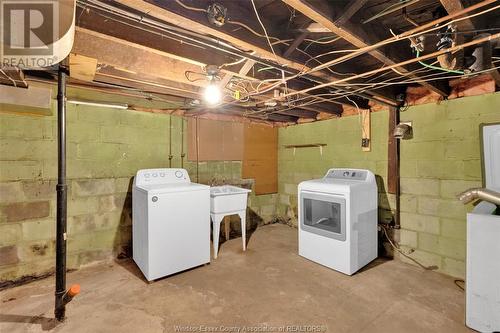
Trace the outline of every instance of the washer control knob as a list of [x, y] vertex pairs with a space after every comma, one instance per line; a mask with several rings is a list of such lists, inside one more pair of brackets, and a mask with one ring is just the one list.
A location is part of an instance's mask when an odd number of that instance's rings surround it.
[[179, 170], [178, 169], [175, 173], [175, 176], [178, 178], [182, 178], [183, 176], [183, 172]]
[[160, 177], [165, 177], [165, 173], [161, 172], [163, 173], [160, 173]]
[[154, 176], [152, 177], [157, 177], [159, 175], [156, 173], [151, 174]]
[[152, 199], [153, 202], [157, 202], [158, 201], [158, 197], [157, 196], [153, 196]]

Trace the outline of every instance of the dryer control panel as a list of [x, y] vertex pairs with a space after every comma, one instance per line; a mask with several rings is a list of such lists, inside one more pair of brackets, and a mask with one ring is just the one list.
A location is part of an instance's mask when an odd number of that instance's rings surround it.
[[185, 169], [175, 168], [165, 168], [161, 169], [147, 169], [139, 170], [136, 175], [135, 181], [136, 185], [146, 185], [161, 184], [184, 183], [190, 183], [190, 179], [188, 173]]
[[367, 171], [365, 170], [353, 169], [330, 169], [327, 173], [324, 178], [331, 179], [337, 179], [352, 180], [365, 181], [367, 178]]

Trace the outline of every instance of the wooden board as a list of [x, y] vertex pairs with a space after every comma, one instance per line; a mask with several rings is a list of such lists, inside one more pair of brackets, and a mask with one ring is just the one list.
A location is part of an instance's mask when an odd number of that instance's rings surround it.
[[188, 160], [193, 161], [197, 161], [197, 153], [199, 161], [220, 161], [243, 160], [243, 124], [241, 123], [203, 119], [188, 118]]
[[277, 150], [278, 152], [278, 129], [264, 125], [247, 123], [249, 124], [244, 124], [244, 144], [242, 172], [242, 178], [251, 179], [255, 179], [255, 194], [259, 195], [264, 194], [277, 193], [278, 189]]
[[371, 151], [371, 111], [368, 109], [363, 109], [365, 110], [361, 110], [362, 134], [362, 139], [367, 139], [368, 141], [368, 145], [363, 147], [362, 145], [362, 151], [367, 152]]
[[394, 107], [390, 107], [389, 109], [388, 148], [388, 163], [387, 186], [388, 186], [387, 191], [388, 193], [395, 194], [397, 190], [399, 174], [399, 168], [397, 159], [398, 151], [398, 141], [394, 137], [393, 133], [395, 128], [398, 121], [398, 110]]
[[70, 71], [70, 77], [74, 78], [79, 80], [92, 82], [94, 80], [97, 68], [97, 59], [73, 53], [70, 53], [69, 59]]

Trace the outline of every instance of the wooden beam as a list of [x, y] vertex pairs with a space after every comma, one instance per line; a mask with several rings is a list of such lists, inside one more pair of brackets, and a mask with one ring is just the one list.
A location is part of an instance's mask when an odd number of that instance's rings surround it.
[[297, 29], [295, 31], [311, 33], [330, 33], [331, 31], [320, 24], [316, 22], [313, 22], [311, 23], [305, 27]]
[[197, 86], [204, 86], [201, 81], [195, 82], [189, 82], [185, 76], [185, 71], [190, 70], [196, 72], [200, 72], [204, 65], [188, 59], [184, 59], [174, 55], [107, 35], [78, 27], [76, 27], [75, 38], [72, 52], [78, 54], [97, 59], [99, 63], [111, 65], [119, 69], [123, 69], [136, 74], [140, 73], [153, 76], [165, 78], [174, 81]]
[[[304, 0], [281, 0], [293, 8], [297, 10], [316, 22], [327, 28], [332, 32], [341, 37], [356, 47], [361, 48], [367, 47], [371, 44], [366, 33], [350, 23], [346, 22], [341, 26], [331, 20], [328, 16], [312, 6]], [[367, 52], [372, 56], [384, 64], [390, 66], [399, 62], [391, 58], [379, 49], [378, 49]], [[434, 83], [420, 81], [419, 83], [442, 96], [448, 96], [448, 91]], [[396, 69], [404, 75], [414, 79], [419, 80], [418, 76], [409, 73], [407, 69], [403, 67], [397, 67]]]
[[137, 75], [124, 70], [117, 69], [109, 65], [103, 67], [96, 75], [95, 82], [101, 82], [126, 87], [134, 88], [147, 93], [154, 93], [166, 95], [170, 95], [193, 99], [199, 99], [201, 96], [200, 88], [198, 87], [169, 80], [144, 74]]
[[304, 110], [298, 109], [290, 109], [292, 110], [280, 111], [275, 111], [272, 113], [277, 114], [289, 115], [298, 117], [303, 118], [316, 119], [318, 112]]
[[360, 10], [362, 6], [368, 2], [368, 0], [356, 0], [354, 1], [350, 1], [348, 5], [343, 10], [341, 15], [334, 21], [337, 26], [341, 26], [350, 20], [353, 15]]
[[[368, 109], [363, 109], [362, 111], [361, 109], [361, 113], [362, 141], [362, 151], [366, 152], [370, 152], [371, 150], [371, 111]], [[365, 142], [366, 139], [366, 144]]]
[[81, 55], [70, 53], [69, 57], [70, 77], [76, 79], [84, 81], [88, 81], [90, 82], [94, 80], [97, 68], [97, 59], [88, 57]]
[[267, 118], [268, 119], [273, 121], [286, 122], [296, 123], [299, 118], [294, 116], [288, 115], [278, 114], [274, 113], [276, 114], [270, 114], [266, 116]]
[[311, 105], [301, 106], [296, 107], [298, 108], [319, 113], [326, 113], [338, 115], [342, 114], [343, 110], [343, 109], [342, 105], [338, 104], [337, 104], [316, 103], [318, 104]]
[[[255, 64], [255, 60], [247, 59], [244, 64], [239, 71], [238, 74], [245, 76], [248, 74]], [[220, 87], [224, 88], [234, 76], [233, 74], [229, 73], [227, 73], [222, 79], [219, 84]]]
[[[460, 11], [464, 9], [464, 7], [461, 1], [462, 0], [440, 0], [441, 3], [443, 7], [444, 7], [448, 14], [451, 14]], [[474, 30], [475, 26], [469, 18], [457, 22], [457, 27], [461, 30]]]
[[387, 193], [396, 194], [399, 178], [398, 153], [399, 146], [398, 140], [394, 137], [393, 133], [396, 126], [399, 121], [399, 117], [397, 108], [393, 107], [389, 107], [388, 145], [388, 158], [387, 189]]
[[309, 34], [309, 32], [303, 32], [298, 36], [296, 37], [287, 49], [283, 54], [284, 57], [287, 58], [293, 53], [296, 49], [306, 38]]

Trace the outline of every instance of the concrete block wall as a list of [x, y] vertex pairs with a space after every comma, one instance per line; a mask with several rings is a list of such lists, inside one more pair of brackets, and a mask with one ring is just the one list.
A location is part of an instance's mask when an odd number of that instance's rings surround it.
[[[500, 122], [500, 93], [448, 100], [437, 104], [429, 104], [410, 107], [401, 114], [401, 120], [413, 120], [414, 139], [401, 142], [401, 220], [402, 230], [394, 235], [404, 252], [424, 265], [431, 266], [441, 272], [457, 277], [465, 277], [465, 257], [466, 213], [472, 209], [471, 205], [465, 206], [456, 200], [457, 194], [471, 187], [481, 186], [481, 173], [479, 131], [479, 124]], [[360, 146], [361, 134], [358, 117], [353, 116], [279, 129], [279, 189], [278, 214], [295, 226], [297, 222], [297, 184], [302, 180], [322, 177], [329, 167], [350, 167], [371, 169], [377, 175], [379, 190], [379, 220], [389, 218], [395, 207], [394, 195], [386, 194], [388, 122], [388, 111], [372, 113], [372, 152], [363, 153]], [[284, 149], [283, 144], [327, 143], [322, 156], [318, 148], [297, 149], [294, 157], [292, 149]], [[412, 261], [396, 253], [398, 259], [414, 265]]]
[[[131, 225], [130, 190], [131, 178], [138, 168], [165, 166], [168, 161], [167, 139], [168, 123], [165, 116], [104, 108], [69, 105], [68, 110], [67, 174], [69, 187], [68, 200], [68, 266], [72, 268], [127, 251], [130, 243]], [[50, 271], [54, 268], [55, 245], [55, 222], [56, 206], [55, 189], [57, 174], [57, 132], [55, 115], [39, 117], [11, 114], [0, 114], [0, 253], [8, 252], [8, 256], [0, 255], [0, 281], [12, 280], [25, 276], [37, 276]]]
[[[391, 214], [390, 210], [394, 197], [386, 192], [388, 121], [388, 112], [377, 112], [372, 114], [372, 132], [371, 152], [361, 152], [361, 127], [359, 117], [353, 116], [340, 118], [288, 127], [279, 129], [279, 164], [278, 168], [279, 180], [279, 197], [277, 213], [291, 225], [297, 226], [297, 186], [300, 181], [323, 177], [328, 169], [334, 167], [341, 167], [360, 168], [372, 170], [376, 174], [379, 191], [379, 214], [381, 219], [388, 218]], [[318, 143], [327, 144], [321, 149], [316, 147], [295, 149], [285, 148], [284, 145], [305, 144], [315, 144]]]
[[[469, 188], [481, 186], [482, 182], [479, 124], [500, 122], [500, 93], [451, 100], [436, 104], [414, 106], [401, 114], [401, 120], [413, 120], [414, 138], [401, 142], [401, 191], [402, 189], [400, 243], [403, 250], [426, 266], [435, 266], [441, 271], [453, 276], [463, 278], [465, 274], [466, 234], [466, 213], [472, 209], [472, 205], [463, 206], [456, 198], [457, 194]], [[403, 256], [399, 255], [401, 260], [410, 261]]]
[[[181, 167], [181, 153], [183, 145], [186, 152], [186, 135], [182, 138], [182, 127], [187, 132], [187, 122], [179, 117], [169, 115], [68, 104], [67, 125], [67, 170], [69, 190], [68, 199], [68, 268], [76, 268], [94, 261], [113, 258], [122, 253], [128, 254], [131, 242], [131, 186], [133, 177], [138, 169], [164, 167]], [[57, 128], [54, 103], [52, 116], [34, 116], [0, 113], [0, 285], [12, 280], [42, 275], [53, 271], [55, 263], [55, 217], [56, 207], [55, 188], [57, 176]], [[199, 168], [199, 182], [208, 183], [213, 179], [224, 179], [228, 181], [241, 178], [241, 161], [221, 161], [217, 162], [201, 162]], [[250, 198], [251, 210], [265, 223], [273, 218], [276, 195], [256, 196]], [[90, 99], [102, 100], [105, 96], [70, 89], [70, 93]], [[184, 158], [184, 166], [190, 173], [192, 180], [196, 181], [196, 164]], [[171, 145], [173, 158], [170, 165], [168, 157]], [[116, 96], [113, 101], [120, 101]], [[169, 128], [173, 131], [170, 137]]]

